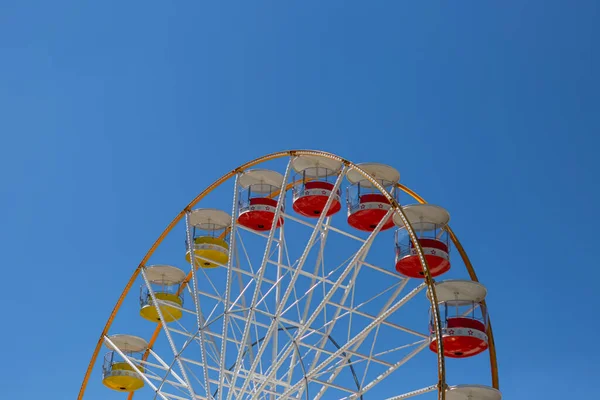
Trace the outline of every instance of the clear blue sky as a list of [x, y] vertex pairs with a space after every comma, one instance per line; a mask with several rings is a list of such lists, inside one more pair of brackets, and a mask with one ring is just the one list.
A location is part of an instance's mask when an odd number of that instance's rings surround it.
[[[451, 212], [452, 222], [490, 293], [488, 298], [497, 338], [502, 389], [507, 399], [540, 399], [591, 398], [596, 395], [598, 286], [597, 235], [599, 118], [599, 5], [596, 1], [414, 2], [378, 1], [235, 2], [212, 4], [206, 2], [106, 1], [97, 2], [4, 0], [0, 6], [0, 133], [2, 278], [0, 297], [4, 311], [0, 340], [3, 354], [0, 375], [3, 397], [14, 399], [46, 398], [61, 400], [75, 397], [99, 332], [131, 272], [162, 229], [189, 200], [220, 175], [246, 161], [269, 152], [293, 148], [320, 148], [356, 161], [376, 161], [395, 165], [402, 172], [402, 181]], [[116, 398], [98, 387], [89, 399]], [[91, 379], [100, 380], [98, 368]]]

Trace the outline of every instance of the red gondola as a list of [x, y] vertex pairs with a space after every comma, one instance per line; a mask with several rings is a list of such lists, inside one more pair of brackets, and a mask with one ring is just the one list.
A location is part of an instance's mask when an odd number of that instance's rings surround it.
[[[267, 231], [271, 229], [275, 216], [279, 195], [284, 184], [282, 175], [275, 171], [260, 169], [245, 171], [239, 178], [239, 184], [241, 188], [239, 199], [240, 207], [237, 223], [252, 230], [261, 231]], [[275, 227], [280, 227], [283, 223], [283, 216], [280, 216]]]
[[[448, 280], [440, 282], [435, 285], [442, 322], [442, 337], [444, 348], [444, 355], [451, 358], [465, 358], [474, 356], [483, 352], [488, 349], [487, 324], [487, 313], [482, 303], [485, 298], [486, 290], [484, 286], [478, 282], [462, 280]], [[437, 342], [433, 328], [433, 320], [430, 318], [430, 349], [437, 353]]]
[[[449, 221], [450, 217], [447, 211], [441, 207], [429, 204], [416, 204], [403, 206], [403, 211], [415, 232], [422, 249], [432, 277], [437, 277], [450, 270], [450, 243], [448, 235], [445, 229]], [[414, 244], [410, 238], [400, 214], [395, 214], [394, 219], [395, 224], [399, 227], [396, 233], [396, 269], [400, 274], [412, 278], [424, 278], [424, 272]]]
[[[360, 172], [355, 169], [351, 169], [346, 176], [351, 185], [347, 188], [348, 218], [349, 225], [359, 230], [369, 232], [373, 231], [386, 215], [391, 207], [389, 199], [369, 180]], [[391, 198], [396, 198], [396, 185], [400, 179], [400, 175], [398, 171], [392, 167], [386, 165], [374, 163], [366, 163], [357, 165], [380, 185], [381, 185]], [[394, 223], [391, 215], [381, 228], [382, 231], [392, 228]]]
[[[293, 187], [293, 208], [297, 213], [310, 218], [319, 218], [323, 212], [327, 202], [334, 189], [334, 185], [342, 167], [342, 162], [322, 157], [306, 155], [295, 157], [292, 162], [292, 166], [294, 170], [298, 175], [294, 180], [302, 183]], [[337, 188], [330, 206], [325, 216], [330, 216], [341, 210], [340, 190]]]

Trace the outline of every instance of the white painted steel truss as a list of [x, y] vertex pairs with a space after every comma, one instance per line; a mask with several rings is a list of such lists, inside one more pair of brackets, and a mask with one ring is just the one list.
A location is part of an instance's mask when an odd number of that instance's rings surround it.
[[[369, 257], [375, 242], [382, 236], [380, 232], [384, 219], [371, 234], [350, 233], [347, 226], [334, 226], [333, 219], [325, 216], [311, 220], [291, 215], [291, 205], [283, 211], [278, 206], [274, 222], [282, 215], [286, 224], [266, 233], [256, 232], [237, 225], [238, 201], [238, 183], [235, 179], [228, 264], [213, 269], [195, 269], [189, 264], [193, 276], [187, 288], [189, 300], [184, 307], [170, 306], [184, 311], [181, 320], [162, 324], [166, 343], [156, 345], [147, 360], [129, 360], [131, 366], [144, 365], [143, 378], [157, 399], [284, 399], [359, 398], [397, 370], [429, 345], [429, 334], [404, 325], [397, 311], [411, 302], [426, 286], [422, 281], [403, 278], [393, 270], [393, 242], [390, 235], [385, 237], [391, 255], [386, 265], [377, 265]], [[344, 178], [342, 173], [336, 181], [326, 206], [330, 206]], [[408, 398], [429, 391], [430, 387], [397, 395], [394, 399]], [[427, 307], [415, 311], [423, 329], [427, 324]], [[143, 273], [143, 278], [156, 307], [165, 303], [156, 297]], [[192, 232], [186, 217], [186, 237], [188, 245], [193, 243]], [[289, 162], [284, 176], [286, 183], [291, 170]], [[278, 205], [283, 205], [286, 196], [280, 196]]]

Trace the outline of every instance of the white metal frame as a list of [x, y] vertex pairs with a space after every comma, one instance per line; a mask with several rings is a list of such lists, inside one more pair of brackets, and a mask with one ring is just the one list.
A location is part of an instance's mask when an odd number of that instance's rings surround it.
[[[168, 387], [186, 390], [192, 399], [212, 399], [216, 388], [216, 399], [268, 398], [272, 399], [301, 398], [307, 394], [308, 384], [321, 386], [319, 392], [310, 392], [311, 398], [321, 399], [329, 389], [344, 391], [348, 398], [359, 398], [427, 347], [429, 335], [390, 321], [389, 317], [428, 286], [422, 281], [401, 297], [411, 280], [400, 276], [390, 267], [386, 268], [367, 262], [367, 256], [382, 227], [395, 210], [390, 209], [375, 229], [366, 239], [349, 232], [349, 227], [335, 227], [326, 215], [346, 174], [346, 166], [338, 176], [323, 211], [317, 220], [310, 221], [285, 213], [281, 208], [287, 192], [281, 191], [270, 232], [256, 232], [237, 224], [239, 187], [239, 172], [235, 177], [228, 264], [220, 266], [227, 268], [225, 284], [216, 285], [211, 281], [210, 272], [195, 268], [194, 257], [190, 257], [191, 285], [187, 286], [193, 298], [193, 309], [178, 307], [186, 314], [194, 314], [196, 327], [185, 327], [177, 321], [165, 324], [159, 305], [163, 303], [156, 298], [142, 270], [142, 275], [157, 308], [174, 360], [170, 365], [153, 350], [150, 354], [160, 362], [153, 367], [165, 373], [159, 387], [152, 385], [150, 374], [139, 373], [161, 399], [187, 399], [168, 392]], [[362, 268], [375, 271], [394, 280], [392, 285], [382, 287], [382, 292], [389, 296], [377, 314], [364, 311], [364, 304], [355, 304], [354, 295]], [[349, 252], [349, 261], [326, 271], [324, 258], [325, 250], [332, 235], [341, 235], [360, 246], [356, 252]], [[275, 228], [280, 216], [288, 223], [298, 224], [313, 229], [301, 254], [293, 263], [286, 247], [286, 224]], [[397, 343], [384, 351], [375, 352], [375, 340], [381, 326], [415, 336], [415, 342]], [[363, 322], [358, 333], [344, 338], [337, 349], [328, 348], [328, 340], [339, 321], [360, 317]], [[259, 267], [253, 267], [241, 233], [267, 240]], [[359, 388], [338, 380], [341, 372], [350, 365], [366, 365]], [[309, 290], [299, 295], [295, 292], [297, 279], [310, 278]], [[400, 394], [390, 399], [404, 399], [434, 390], [437, 386]], [[413, 350], [392, 363], [383, 357], [411, 346]], [[375, 338], [368, 352], [359, 350], [371, 332], [375, 332]], [[304, 269], [310, 252], [316, 248], [318, 252], [312, 269]], [[177, 349], [171, 335], [180, 335], [186, 339], [184, 348]], [[188, 247], [193, 243], [188, 211], [186, 218], [186, 232]], [[319, 316], [333, 309], [323, 326], [312, 326]], [[371, 364], [386, 369], [376, 376], [367, 377]], [[191, 373], [198, 385], [187, 374], [193, 367], [202, 369], [202, 380]], [[218, 302], [212, 310], [203, 309], [202, 298]], [[229, 347], [234, 345], [237, 351], [231, 371], [226, 362], [233, 359]], [[211, 284], [214, 292], [198, 287], [201, 279]], [[284, 188], [290, 176], [291, 158], [284, 173]], [[276, 279], [265, 276], [267, 268], [276, 268]], [[192, 341], [199, 344], [199, 357], [190, 351]], [[259, 344], [252, 346], [252, 338], [256, 339], [259, 331], [265, 332]], [[267, 300], [273, 294], [276, 308], [267, 309]], [[298, 308], [298, 318], [290, 317], [294, 308]], [[337, 290], [344, 291], [340, 299], [334, 299]], [[172, 371], [174, 363], [178, 365], [181, 375]], [[427, 325], [427, 315], [423, 314], [423, 331]], [[310, 359], [310, 367], [305, 368], [303, 358]], [[233, 290], [236, 276], [239, 290]], [[301, 367], [303, 379], [296, 378]], [[390, 239], [390, 255], [395, 243]], [[218, 373], [218, 379], [212, 378], [210, 373]], [[176, 381], [166, 379], [171, 373]], [[281, 286], [284, 278], [288, 286]], [[281, 331], [282, 326], [290, 327]]]

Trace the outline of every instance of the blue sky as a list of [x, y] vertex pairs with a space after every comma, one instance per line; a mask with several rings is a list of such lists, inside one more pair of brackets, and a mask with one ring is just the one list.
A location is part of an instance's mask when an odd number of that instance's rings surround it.
[[[3, 288], [0, 298], [6, 311], [0, 334], [4, 354], [0, 377], [6, 398], [74, 399], [101, 328], [130, 274], [159, 233], [186, 203], [220, 175], [259, 155], [289, 148], [316, 148], [330, 151], [357, 162], [374, 161], [391, 164], [400, 169], [403, 182], [451, 212], [453, 225], [487, 287], [499, 356], [501, 387], [507, 399], [590, 397], [595, 386], [595, 341], [598, 271], [595, 255], [598, 215], [597, 162], [599, 111], [598, 3], [593, 1], [407, 2], [308, 1], [304, 2], [137, 2], [21, 1], [5, 0], [0, 7], [0, 110], [2, 193]], [[116, 398], [97, 385], [89, 399]], [[91, 379], [101, 379], [98, 368]]]

